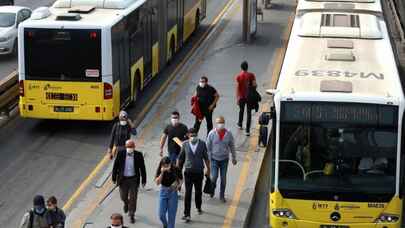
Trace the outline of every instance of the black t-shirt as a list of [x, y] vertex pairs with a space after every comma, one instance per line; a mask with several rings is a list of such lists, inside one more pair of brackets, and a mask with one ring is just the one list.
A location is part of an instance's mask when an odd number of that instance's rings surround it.
[[204, 110], [207, 110], [209, 106], [213, 103], [215, 99], [215, 95], [217, 92], [215, 88], [207, 84], [204, 88], [199, 86], [197, 86], [196, 90], [199, 101], [200, 108]]
[[169, 153], [174, 153], [179, 154], [181, 149], [181, 148], [177, 143], [172, 140], [176, 137], [183, 141], [187, 139], [187, 134], [188, 130], [187, 126], [181, 123], [180, 123], [175, 126], [174, 126], [171, 124], [167, 125], [165, 129], [164, 130], [164, 135], [165, 133], [168, 137], [168, 149]]
[[[182, 178], [181, 170], [174, 166], [171, 166], [171, 169], [168, 171], [164, 172], [161, 182], [161, 185], [166, 187], [170, 187], [175, 181], [183, 179]], [[160, 167], [159, 167], [156, 173], [156, 178], [161, 175], [161, 171]]]

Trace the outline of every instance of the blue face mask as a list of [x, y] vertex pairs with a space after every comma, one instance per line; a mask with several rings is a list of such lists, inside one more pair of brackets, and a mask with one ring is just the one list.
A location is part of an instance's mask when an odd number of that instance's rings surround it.
[[34, 212], [38, 214], [43, 214], [45, 212], [45, 208], [40, 206], [34, 206]]

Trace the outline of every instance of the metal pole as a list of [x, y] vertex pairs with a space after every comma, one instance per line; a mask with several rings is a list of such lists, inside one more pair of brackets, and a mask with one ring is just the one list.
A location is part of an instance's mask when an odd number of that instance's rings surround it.
[[249, 7], [249, 0], [243, 0], [243, 10], [242, 15], [243, 13], [242, 24], [243, 29], [242, 34], [243, 42], [248, 42], [249, 38], [249, 11], [248, 13]]

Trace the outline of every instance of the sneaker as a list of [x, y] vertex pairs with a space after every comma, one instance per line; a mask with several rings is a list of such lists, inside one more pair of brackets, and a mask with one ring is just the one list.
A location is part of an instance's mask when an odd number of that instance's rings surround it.
[[250, 136], [250, 132], [246, 132], [245, 134], [246, 136]]
[[197, 208], [197, 211], [200, 216], [201, 214], [202, 216], [203, 212], [201, 208]]
[[123, 209], [124, 213], [128, 213], [128, 204], [126, 203], [124, 203], [124, 205]]
[[237, 123], [237, 127], [240, 131], [241, 130], [243, 129], [242, 125], [238, 124]]
[[182, 217], [182, 221], [183, 219], [186, 223], [190, 222], [191, 219], [190, 216], [183, 215], [185, 216]]

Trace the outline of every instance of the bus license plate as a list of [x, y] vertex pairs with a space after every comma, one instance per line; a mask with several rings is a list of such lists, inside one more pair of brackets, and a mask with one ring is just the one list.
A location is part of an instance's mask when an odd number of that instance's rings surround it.
[[351, 228], [349, 226], [343, 225], [320, 225], [320, 228]]
[[74, 111], [74, 107], [70, 106], [55, 106], [54, 109], [55, 112], [72, 112]]

